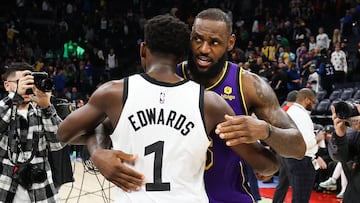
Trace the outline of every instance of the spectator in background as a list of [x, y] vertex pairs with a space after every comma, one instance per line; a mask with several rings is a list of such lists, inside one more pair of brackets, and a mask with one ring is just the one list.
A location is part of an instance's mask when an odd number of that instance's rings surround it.
[[301, 83], [300, 72], [297, 68], [295, 63], [294, 63], [287, 69], [286, 73], [287, 71], [288, 78], [287, 83], [287, 87], [289, 91], [295, 90], [299, 90], [301, 87]]
[[331, 54], [331, 59], [330, 59], [335, 71], [334, 80], [335, 80], [334, 82], [340, 83], [344, 83], [345, 81], [346, 75], [348, 71], [347, 57], [344, 51], [341, 50], [340, 43], [339, 43], [335, 45], [335, 49]]
[[246, 60], [244, 51], [239, 48], [234, 48], [231, 52], [231, 60], [232, 62], [237, 64], [241, 62], [245, 62]]
[[[340, 192], [335, 196], [340, 199], [341, 199], [345, 196], [344, 195], [348, 182], [347, 178], [343, 169], [342, 163], [341, 162], [337, 162], [335, 169], [333, 171], [332, 175], [325, 181], [319, 183], [319, 186], [325, 189], [330, 190], [337, 190], [337, 182], [338, 178], [341, 178], [341, 188]], [[347, 167], [346, 165], [345, 167]]]
[[287, 111], [290, 107], [292, 105], [295, 103], [298, 92], [298, 90], [293, 90], [288, 93], [285, 101], [281, 106], [284, 111]]
[[287, 74], [284, 69], [275, 64], [274, 63], [271, 67], [272, 72], [272, 76], [269, 82], [269, 83], [274, 91], [278, 99], [280, 104], [281, 104], [285, 101], [288, 91], [287, 85], [288, 81], [288, 77]]
[[316, 45], [316, 40], [314, 36], [310, 36], [309, 39], [308, 46], [308, 50], [311, 51], [315, 49]]
[[119, 74], [117, 69], [118, 67], [118, 57], [116, 55], [114, 48], [110, 48], [108, 55], [107, 53], [106, 62], [105, 71], [107, 76], [106, 80], [111, 80], [115, 73]]
[[340, 29], [334, 29], [333, 32], [333, 34], [331, 42], [332, 47], [335, 47], [337, 43], [341, 43], [342, 41], [342, 35], [340, 31]]
[[279, 59], [280, 57], [284, 63], [289, 67], [291, 67], [292, 61], [291, 63], [290, 54], [283, 46], [280, 46], [278, 50], [279, 55]]
[[54, 80], [54, 84], [55, 88], [56, 96], [61, 96], [62, 92], [63, 94], [64, 89], [66, 86], [66, 79], [64, 74], [65, 72], [65, 70], [61, 67], [62, 68], [57, 68], [53, 79]]
[[329, 57], [327, 55], [323, 55], [320, 57], [319, 64], [320, 62], [318, 71], [320, 78], [320, 80], [321, 88], [326, 91], [327, 94], [326, 94], [325, 98], [329, 98], [328, 97], [331, 93], [334, 87], [334, 79], [335, 71], [334, 67], [331, 62]]
[[329, 48], [331, 40], [329, 39], [328, 35], [324, 32], [324, 28], [323, 27], [319, 27], [318, 29], [318, 33], [316, 37], [316, 47], [319, 47], [322, 52], [325, 51], [325, 54], [326, 52]]
[[346, 10], [345, 15], [341, 20], [340, 18], [340, 24], [341, 28], [340, 28], [344, 36], [348, 36], [352, 34], [352, 28], [353, 18], [351, 13], [350, 10]]
[[309, 202], [315, 179], [316, 171], [313, 164], [312, 160], [315, 159], [318, 148], [316, 137], [314, 133], [314, 126], [308, 111], [312, 111], [314, 109], [316, 101], [316, 95], [311, 89], [307, 88], [302, 88], [298, 93], [296, 98], [296, 102], [290, 106], [287, 112], [291, 119], [294, 121], [301, 132], [306, 144], [306, 150], [305, 157], [301, 160], [290, 158], [285, 158], [286, 169], [291, 187], [292, 187], [292, 202], [295, 203], [305, 202]]
[[316, 66], [315, 64], [311, 64], [309, 68], [309, 74], [310, 72], [308, 79], [307, 78], [307, 83], [306, 87], [310, 88], [311, 89], [316, 93], [321, 89], [320, 86], [320, 80], [319, 75], [317, 71]]

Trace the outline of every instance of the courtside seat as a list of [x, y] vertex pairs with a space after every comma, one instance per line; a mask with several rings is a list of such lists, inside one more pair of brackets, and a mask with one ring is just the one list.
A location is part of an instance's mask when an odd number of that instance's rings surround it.
[[334, 90], [333, 90], [329, 96], [329, 98], [332, 102], [333, 101], [336, 99], [340, 98], [341, 95], [343, 91], [342, 89], [336, 89]]
[[330, 106], [332, 102], [330, 99], [323, 99], [316, 105], [314, 110], [312, 112], [311, 117], [314, 123], [322, 124], [323, 125], [327, 123], [330, 117], [331, 120], [330, 111], [329, 113]]
[[327, 91], [325, 90], [321, 90], [317, 92], [316, 95], [317, 101], [321, 101], [321, 100], [325, 99], [326, 95], [327, 95]]
[[360, 89], [357, 89], [352, 97], [354, 99], [360, 99]]
[[345, 90], [341, 93], [340, 97], [342, 100], [346, 100], [352, 98], [354, 92], [353, 88], [346, 88], [348, 89], [343, 89]]

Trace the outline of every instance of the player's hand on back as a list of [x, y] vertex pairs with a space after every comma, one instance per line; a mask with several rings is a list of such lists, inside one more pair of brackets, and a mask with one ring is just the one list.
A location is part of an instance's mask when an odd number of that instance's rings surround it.
[[134, 164], [135, 160], [138, 159], [136, 155], [127, 154], [123, 152], [118, 150], [104, 149], [97, 149], [93, 154], [91, 158], [93, 163], [98, 169], [103, 176], [108, 180], [126, 192], [130, 192], [136, 190], [140, 190], [140, 187], [145, 183], [145, 179], [144, 175], [130, 168], [123, 163], [125, 162], [130, 164]]

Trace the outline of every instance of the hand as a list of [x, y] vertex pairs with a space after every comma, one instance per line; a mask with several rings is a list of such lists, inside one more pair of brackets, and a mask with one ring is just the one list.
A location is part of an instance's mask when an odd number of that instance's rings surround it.
[[274, 175], [270, 175], [268, 176], [262, 175], [258, 173], [255, 173], [256, 178], [261, 181], [266, 181], [270, 180], [273, 176]]
[[322, 159], [323, 158], [319, 156], [317, 159], [317, 162], [321, 170], [322, 169], [327, 169], [327, 165], [326, 162]]
[[346, 132], [346, 128], [347, 128], [345, 124], [345, 121], [337, 117], [335, 110], [335, 107], [333, 106], [331, 106], [332, 118], [335, 131], [335, 132], [337, 136], [341, 137], [345, 136]]
[[35, 87], [33, 89], [34, 95], [31, 96], [32, 101], [33, 101], [41, 108], [46, 108], [50, 106], [51, 104], [50, 100], [51, 96], [51, 92], [44, 92], [40, 90]]
[[130, 164], [134, 164], [137, 157], [136, 155], [132, 155], [116, 150], [101, 149], [97, 149], [92, 155], [91, 159], [93, 163], [99, 170], [104, 177], [111, 182], [126, 192], [128, 192], [140, 190], [140, 187], [145, 183], [145, 179], [144, 175], [130, 168], [123, 164], [124, 161]]
[[318, 143], [323, 140], [325, 140], [326, 134], [327, 133], [323, 130], [320, 130], [317, 134], [316, 136], [317, 140]]
[[26, 91], [29, 89], [32, 89], [34, 86], [34, 78], [31, 74], [31, 71], [27, 71], [29, 70], [23, 72], [23, 76], [19, 78], [19, 80], [17, 82], [17, 94], [19, 94], [21, 96], [26, 95]]
[[256, 142], [261, 139], [266, 139], [268, 136], [268, 127], [266, 122], [251, 116], [233, 116], [225, 115], [226, 121], [217, 125], [217, 127], [214, 132], [219, 135], [222, 139], [226, 140], [226, 145], [230, 146], [234, 146], [243, 143], [252, 143]]

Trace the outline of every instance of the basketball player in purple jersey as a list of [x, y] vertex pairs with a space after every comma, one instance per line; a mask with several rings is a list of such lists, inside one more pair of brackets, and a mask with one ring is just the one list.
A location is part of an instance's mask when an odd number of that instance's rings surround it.
[[[219, 136], [212, 136], [212, 143], [208, 151], [208, 160], [205, 173], [205, 186], [211, 203], [218, 203], [222, 202], [231, 203], [239, 202], [244, 203], [255, 202], [247, 184], [244, 160], [254, 168], [255, 173], [258, 173], [255, 160], [245, 154], [239, 156], [227, 146], [242, 143], [250, 143], [259, 140], [263, 140], [279, 154], [288, 157], [303, 158], [305, 150], [305, 145], [300, 133], [292, 121], [281, 109], [275, 94], [268, 84], [256, 75], [241, 69], [237, 65], [227, 61], [227, 52], [233, 49], [235, 42], [235, 37], [232, 33], [232, 22], [226, 14], [218, 9], [208, 9], [199, 13], [196, 17], [192, 28], [191, 39], [191, 52], [187, 63], [183, 62], [178, 68], [178, 74], [183, 77], [203, 84], [209, 90], [215, 91], [227, 101], [233, 109], [236, 115], [245, 115], [230, 118], [228, 123], [221, 124], [216, 132], [220, 133], [220, 137], [227, 140], [226, 144]], [[255, 112], [257, 119], [248, 115]], [[267, 132], [271, 129], [271, 135]]]

